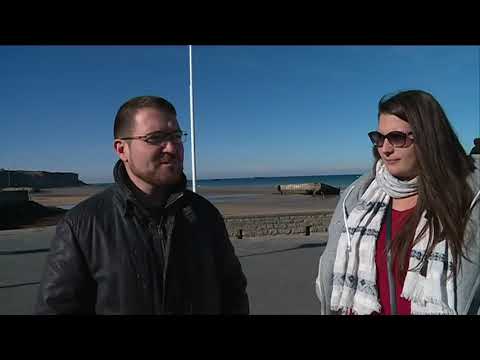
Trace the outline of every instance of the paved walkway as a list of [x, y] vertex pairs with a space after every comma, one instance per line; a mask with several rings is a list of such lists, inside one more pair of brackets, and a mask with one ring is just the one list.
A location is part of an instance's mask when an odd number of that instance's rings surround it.
[[[248, 281], [248, 291], [250, 302], [251, 314], [319, 314], [319, 308], [314, 289], [314, 281], [317, 273], [318, 259], [324, 248], [327, 234], [313, 234], [309, 236], [285, 236], [265, 237], [252, 239], [232, 240]], [[35, 302], [38, 285], [47, 252], [44, 251], [49, 245], [54, 233], [54, 226], [44, 228], [0, 231], [0, 314], [31, 314]], [[33, 250], [37, 252], [23, 252]]]

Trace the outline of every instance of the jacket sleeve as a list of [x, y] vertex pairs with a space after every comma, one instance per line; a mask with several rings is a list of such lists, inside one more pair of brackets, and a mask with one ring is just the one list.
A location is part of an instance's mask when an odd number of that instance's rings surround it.
[[235, 253], [234, 248], [231, 242], [223, 219], [219, 213], [217, 213], [216, 238], [216, 253], [219, 277], [221, 282], [222, 314], [249, 314], [249, 299], [246, 291], [247, 281], [238, 258]]
[[46, 262], [39, 288], [36, 306], [33, 314], [40, 315], [67, 314], [77, 314], [94, 313], [95, 301], [95, 293], [94, 282], [90, 275], [84, 258], [74, 234], [70, 223], [64, 218], [57, 225], [56, 230]]
[[333, 285], [333, 272], [339, 238], [344, 228], [345, 228], [343, 216], [343, 202], [348, 193], [352, 197], [358, 196], [358, 193], [352, 189], [359, 184], [358, 180], [348, 187], [340, 196], [328, 227], [328, 240], [325, 248], [319, 260], [317, 277], [315, 281], [315, 291], [320, 304], [320, 315], [326, 315], [335, 314], [330, 308], [331, 297]]

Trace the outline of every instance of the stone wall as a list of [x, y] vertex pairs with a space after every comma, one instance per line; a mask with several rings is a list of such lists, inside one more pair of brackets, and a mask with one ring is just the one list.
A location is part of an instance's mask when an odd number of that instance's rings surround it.
[[238, 238], [264, 236], [269, 235], [307, 234], [312, 233], [327, 232], [329, 223], [333, 214], [333, 210], [318, 210], [320, 211], [311, 212], [284, 214], [254, 215], [246, 216], [226, 216], [224, 219], [230, 238]]

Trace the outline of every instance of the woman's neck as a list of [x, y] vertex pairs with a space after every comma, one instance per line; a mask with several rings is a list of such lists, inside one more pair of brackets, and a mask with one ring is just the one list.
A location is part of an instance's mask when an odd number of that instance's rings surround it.
[[398, 199], [393, 199], [392, 204], [392, 208], [395, 210], [400, 211], [404, 211], [412, 208], [416, 206], [417, 201], [418, 197], [418, 194], [412, 196], [404, 198]]

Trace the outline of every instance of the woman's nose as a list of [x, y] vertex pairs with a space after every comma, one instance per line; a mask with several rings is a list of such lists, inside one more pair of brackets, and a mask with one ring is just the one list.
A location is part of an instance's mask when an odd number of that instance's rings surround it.
[[394, 146], [389, 142], [387, 138], [385, 138], [384, 141], [383, 146], [381, 148], [382, 152], [386, 153], [388, 154], [393, 152], [394, 150]]

